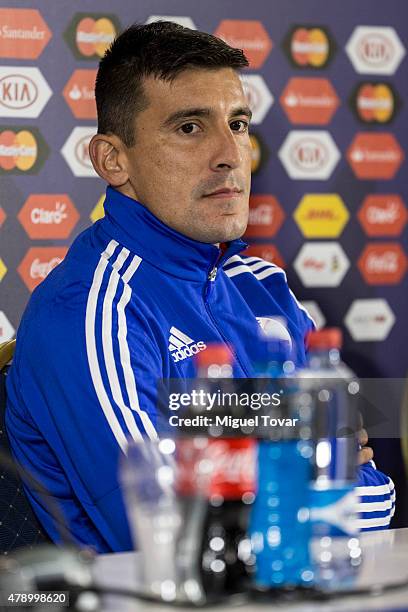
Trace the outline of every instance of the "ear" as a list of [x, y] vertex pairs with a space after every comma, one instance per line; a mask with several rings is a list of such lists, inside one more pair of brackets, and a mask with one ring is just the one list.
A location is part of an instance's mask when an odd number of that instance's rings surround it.
[[92, 163], [97, 174], [113, 187], [119, 187], [125, 184], [129, 178], [126, 168], [126, 162], [123, 143], [118, 137], [114, 135], [96, 134], [91, 140], [89, 146], [89, 153]]

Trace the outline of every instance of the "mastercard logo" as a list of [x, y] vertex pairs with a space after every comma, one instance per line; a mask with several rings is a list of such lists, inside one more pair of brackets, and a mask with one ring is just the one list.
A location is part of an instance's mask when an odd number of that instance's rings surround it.
[[334, 51], [334, 43], [327, 29], [321, 26], [308, 27], [302, 26], [296, 26], [290, 30], [284, 40], [283, 47], [289, 59], [296, 67], [303, 68], [311, 68], [320, 69], [326, 67], [329, 62], [332, 58]]
[[370, 124], [386, 124], [392, 121], [396, 113], [399, 106], [399, 100], [395, 91], [390, 84], [382, 82], [378, 83], [364, 82], [359, 85], [353, 93], [350, 100], [352, 108], [360, 121]]
[[37, 128], [30, 127], [25, 129], [18, 127], [0, 127], [0, 174], [35, 174], [43, 163], [48, 154], [48, 148]]
[[11, 130], [6, 130], [0, 133], [0, 168], [5, 171], [10, 171], [16, 169], [25, 172], [32, 169], [37, 159], [38, 149], [36, 140], [33, 134], [27, 130], [22, 130], [17, 133]]
[[84, 14], [82, 13], [75, 16], [65, 33], [65, 38], [78, 59], [100, 59], [111, 44], [120, 30], [120, 26], [115, 16], [104, 14]]

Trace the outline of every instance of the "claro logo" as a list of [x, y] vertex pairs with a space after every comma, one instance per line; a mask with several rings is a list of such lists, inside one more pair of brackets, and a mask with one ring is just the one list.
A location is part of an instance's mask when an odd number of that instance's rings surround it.
[[397, 194], [373, 194], [366, 197], [358, 213], [358, 218], [363, 228], [368, 236], [400, 236], [408, 219], [408, 213], [402, 198]]
[[18, 215], [18, 219], [31, 239], [65, 239], [69, 237], [79, 218], [79, 215], [73, 203], [67, 194], [31, 194], [24, 204]]

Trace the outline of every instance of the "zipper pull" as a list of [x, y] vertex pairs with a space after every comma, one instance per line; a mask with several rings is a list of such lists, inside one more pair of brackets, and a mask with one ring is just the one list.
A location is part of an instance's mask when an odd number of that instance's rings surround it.
[[215, 265], [212, 270], [210, 272], [208, 276], [208, 280], [210, 281], [214, 281], [216, 277], [217, 273], [217, 268]]

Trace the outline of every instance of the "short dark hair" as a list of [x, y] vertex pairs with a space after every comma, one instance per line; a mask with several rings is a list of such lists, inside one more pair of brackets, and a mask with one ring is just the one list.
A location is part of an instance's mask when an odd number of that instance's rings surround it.
[[115, 134], [129, 147], [134, 145], [134, 135], [133, 124], [136, 114], [148, 107], [148, 100], [143, 89], [143, 79], [150, 76], [171, 81], [182, 71], [191, 67], [197, 67], [206, 69], [230, 67], [237, 70], [249, 65], [242, 50], [233, 48], [222, 40], [210, 34], [190, 29], [169, 21], [159, 21], [147, 25], [133, 24], [115, 39], [100, 62], [96, 80], [95, 92], [98, 118], [98, 133]]

